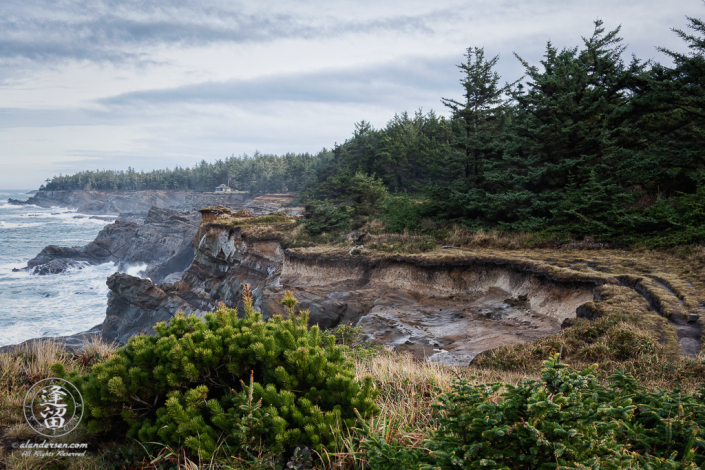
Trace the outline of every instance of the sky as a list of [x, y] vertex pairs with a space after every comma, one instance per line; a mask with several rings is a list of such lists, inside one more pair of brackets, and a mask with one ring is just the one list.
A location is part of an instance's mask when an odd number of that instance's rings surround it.
[[462, 97], [458, 67], [468, 47], [485, 47], [486, 57], [501, 56], [496, 69], [505, 81], [519, 80], [524, 70], [513, 53], [538, 66], [548, 41], [559, 48], [576, 46], [593, 33], [595, 19], [602, 19], [608, 31], [620, 26], [627, 54], [668, 64], [668, 59], [657, 47], [686, 52], [684, 44], [670, 29], [686, 29], [687, 16], [705, 18], [705, 5], [699, 0], [536, 0], [528, 2], [497, 0], [296, 1], [74, 0], [1, 0], [0, 5], [0, 189], [36, 189], [48, 177], [90, 169], [141, 170], [192, 166], [199, 162], [255, 153], [317, 152], [349, 139], [356, 123], [365, 120], [381, 128], [398, 112], [431, 111], [448, 115], [439, 99]]

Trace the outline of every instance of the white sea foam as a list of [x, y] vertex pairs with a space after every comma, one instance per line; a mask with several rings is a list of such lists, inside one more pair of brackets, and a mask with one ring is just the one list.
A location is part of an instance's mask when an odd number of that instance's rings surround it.
[[[52, 217], [57, 219], [64, 223], [69, 224], [77, 225], [86, 224], [90, 224], [94, 225], [103, 226], [113, 223], [114, 220], [107, 220], [97, 219], [90, 215], [79, 214], [72, 212], [68, 213], [54, 214]], [[101, 215], [97, 217], [117, 217], [113, 215], [111, 215]]]
[[14, 222], [10, 222], [0, 221], [0, 229], [15, 229], [33, 227], [44, 225], [43, 223], [35, 222], [22, 223]]
[[25, 266], [27, 262], [18, 262], [14, 263], [0, 263], [0, 274], [9, 273], [14, 276], [15, 275], [28, 275], [28, 273], [24, 271], [12, 272], [12, 269], [17, 268], [21, 268]]
[[14, 282], [10, 292], [13, 293], [13, 309], [8, 309], [0, 319], [0, 345], [13, 344], [32, 338], [44, 336], [48, 337], [69, 335], [89, 329], [104, 320], [107, 289], [105, 279], [117, 269], [113, 263], [107, 263], [102, 265], [85, 267], [81, 270], [71, 270], [59, 275], [27, 276]]
[[29, 205], [18, 205], [6, 203], [2, 203], [4, 204], [0, 204], [0, 209], [14, 209], [23, 210], [27, 208], [39, 208], [39, 206], [33, 204]]
[[132, 276], [142, 277], [144, 273], [148, 266], [147, 264], [140, 264], [136, 265], [128, 266], [123, 272]]

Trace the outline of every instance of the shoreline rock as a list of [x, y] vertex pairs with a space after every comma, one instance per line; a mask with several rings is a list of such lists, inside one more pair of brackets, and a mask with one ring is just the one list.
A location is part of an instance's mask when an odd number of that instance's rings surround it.
[[28, 261], [25, 270], [38, 275], [58, 274], [72, 268], [81, 269], [87, 266], [113, 262], [118, 264], [118, 269], [123, 270], [135, 265], [146, 265], [143, 274], [158, 283], [173, 273], [182, 272], [190, 265], [193, 258], [192, 238], [196, 233], [200, 218], [198, 212], [183, 212], [153, 207], [147, 214], [142, 224], [118, 219], [104, 227], [93, 241], [82, 247], [62, 247], [54, 245], [47, 246], [34, 258]]

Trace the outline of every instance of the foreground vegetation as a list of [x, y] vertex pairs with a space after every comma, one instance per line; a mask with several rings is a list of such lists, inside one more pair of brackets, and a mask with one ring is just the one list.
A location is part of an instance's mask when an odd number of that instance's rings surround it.
[[[697, 468], [704, 460], [705, 398], [700, 377], [691, 381], [673, 374], [668, 381], [641, 376], [638, 381], [621, 369], [607, 374], [595, 365], [581, 370], [559, 362], [557, 353], [537, 369], [523, 370], [480, 367], [450, 367], [416, 360], [412, 357], [360, 343], [357, 330], [343, 327], [320, 337], [320, 343], [329, 345], [334, 337], [354, 368], [357, 384], [372, 383], [375, 408], [367, 418], [358, 413], [353, 423], [337, 423], [338, 438], [317, 449], [301, 444], [284, 450], [266, 430], [267, 415], [261, 387], [222, 373], [220, 378], [234, 387], [232, 398], [240, 404], [231, 409], [230, 431], [220, 433], [218, 448], [191, 447], [183, 436], [219, 414], [208, 410], [224, 397], [194, 388], [184, 394], [184, 404], [174, 394], [167, 402], [168, 416], [176, 420], [183, 411], [201, 417], [182, 422], [174, 432], [158, 439], [128, 439], [123, 419], [140, 407], [141, 388], [132, 384], [128, 392], [138, 394], [121, 398], [114, 377], [147, 373], [144, 362], [121, 372], [114, 367], [123, 362], [130, 347], [120, 349], [95, 341], [76, 354], [66, 353], [50, 341], [37, 342], [0, 357], [3, 373], [1, 387], [2, 464], [11, 469], [56, 468], [84, 469], [255, 468], [595, 468]], [[26, 391], [36, 380], [64, 372], [81, 383], [92, 418], [60, 442], [90, 442], [86, 457], [46, 457], [24, 456], [11, 443], [39, 440], [24, 422], [21, 404]], [[165, 351], [177, 352], [172, 341], [198, 339], [202, 327], [192, 318], [160, 332]], [[122, 417], [102, 413], [104, 399], [123, 404]], [[670, 365], [695, 368], [705, 357], [694, 360], [675, 358]], [[90, 396], [96, 380], [109, 386], [101, 395]], [[196, 383], [184, 378], [172, 390], [187, 390]], [[202, 398], [190, 400], [193, 390], [205, 393]], [[182, 330], [187, 323], [196, 331], [191, 335]], [[282, 394], [287, 386], [280, 383], [276, 388]], [[232, 441], [247, 437], [248, 444]], [[145, 339], [135, 338], [133, 348]], [[208, 351], [195, 346], [202, 356]], [[300, 394], [296, 404], [306, 402]], [[111, 433], [99, 431], [111, 426]], [[242, 350], [246, 357], [252, 347]], [[204, 344], [214, 341], [203, 337]], [[222, 308], [218, 315], [228, 315]]]

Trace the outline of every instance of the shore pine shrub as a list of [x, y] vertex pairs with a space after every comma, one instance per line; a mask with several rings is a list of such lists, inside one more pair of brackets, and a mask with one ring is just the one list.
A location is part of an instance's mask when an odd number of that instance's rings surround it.
[[439, 428], [424, 445], [411, 449], [395, 442], [388, 442], [365, 426], [358, 430], [364, 435], [361, 446], [367, 453], [371, 468], [395, 470], [408, 468], [445, 469], [514, 469], [518, 470], [617, 469], [631, 468], [664, 469], [705, 468], [705, 394], [684, 394], [677, 391], [651, 391], [639, 387], [635, 378], [622, 371], [612, 375], [607, 386], [599, 385], [594, 375], [596, 364], [580, 372], [569, 370], [568, 366], [560, 363], [558, 354], [544, 362], [541, 381], [529, 380], [518, 386], [501, 383], [475, 384], [462, 380], [455, 382], [451, 391], [441, 395], [435, 405]]
[[308, 311], [295, 312], [296, 298], [288, 291], [282, 301], [288, 312], [288, 318], [277, 315], [267, 321], [253, 307], [253, 297], [247, 288], [244, 295], [244, 318], [239, 318], [236, 310], [222, 307], [204, 317], [176, 315], [168, 324], [162, 322], [155, 325], [156, 336], [135, 336], [108, 361], [95, 365], [90, 374], [68, 373], [58, 363], [53, 371], [76, 384], [82, 392], [87, 410], [89, 429], [96, 431], [127, 429], [127, 436], [143, 442], [158, 442], [171, 446], [183, 446], [203, 458], [211, 458], [220, 446], [232, 453], [263, 448], [274, 453], [291, 450], [298, 446], [307, 446], [319, 452], [342, 442], [344, 430], [353, 427], [356, 421], [355, 410], [368, 418], [378, 413], [372, 381], [369, 377], [361, 385], [355, 378], [354, 366], [331, 336], [323, 337], [317, 326], [308, 328]]
[[353, 217], [364, 217], [376, 214], [384, 203], [388, 196], [388, 191], [381, 179], [375, 177], [375, 175], [368, 175], [362, 172], [357, 172], [351, 181], [351, 194], [353, 201]]
[[418, 221], [420, 217], [418, 205], [410, 198], [405, 194], [400, 194], [389, 197], [382, 208], [382, 218], [386, 229], [392, 232], [400, 233], [406, 230], [414, 231], [420, 228]]

